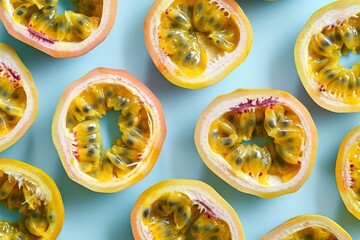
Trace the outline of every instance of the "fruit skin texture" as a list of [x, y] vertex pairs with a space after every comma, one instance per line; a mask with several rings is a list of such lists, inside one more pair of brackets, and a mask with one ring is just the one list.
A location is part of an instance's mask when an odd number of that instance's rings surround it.
[[[288, 93], [283, 91], [272, 89], [239, 89], [230, 93], [219, 96], [212, 101], [204, 110], [199, 117], [195, 130], [194, 136], [195, 144], [200, 156], [204, 162], [212, 171], [229, 184], [239, 191], [265, 198], [270, 198], [280, 196], [286, 194], [295, 192], [303, 185], [310, 175], [315, 162], [317, 149], [317, 140], [318, 136], [316, 127], [309, 112], [295, 97]], [[247, 179], [243, 176], [239, 177], [233, 174], [231, 166], [225, 160], [222, 156], [214, 152], [211, 148], [208, 139], [208, 135], [211, 123], [225, 112], [230, 111], [230, 108], [240, 103], [249, 101], [247, 99], [253, 99], [270, 98], [268, 97], [277, 98], [279, 102], [291, 108], [294, 112], [298, 114], [305, 130], [306, 139], [302, 153], [306, 155], [302, 160], [301, 167], [298, 173], [289, 181], [277, 186], [263, 186]]]
[[[82, 41], [77, 43], [69, 42], [56, 41], [54, 42], [40, 39], [40, 38], [35, 36], [30, 32], [28, 28], [17, 23], [13, 19], [11, 15], [7, 10], [0, 6], [0, 19], [3, 23], [8, 33], [15, 38], [53, 57], [58, 58], [68, 58], [75, 57], [83, 55], [93, 49], [105, 39], [109, 33], [114, 23], [116, 15], [117, 4], [117, 0], [104, 0], [103, 5], [103, 9], [101, 21], [98, 27], [89, 37]], [[41, 35], [40, 33], [37, 34]]]
[[281, 224], [259, 239], [260, 240], [269, 240], [282, 239], [291, 234], [306, 227], [316, 226], [325, 228], [331, 232], [340, 240], [351, 240], [352, 238], [344, 229], [331, 219], [324, 216], [313, 214], [305, 214], [290, 219]]
[[18, 122], [16, 127], [3, 138], [0, 139], [0, 153], [6, 149], [11, 146], [21, 138], [34, 122], [37, 116], [38, 112], [38, 97], [37, 90], [35, 85], [31, 74], [12, 47], [3, 43], [0, 43], [0, 62], [6, 63], [8, 67], [15, 71], [15, 73], [19, 74], [23, 82], [23, 86], [27, 96], [27, 103], [25, 112], [23, 118]]
[[[59, 101], [53, 118], [52, 129], [52, 135], [54, 144], [59, 154], [60, 159], [70, 179], [80, 184], [93, 191], [110, 193], [120, 191], [136, 183], [145, 177], [149, 173], [156, 162], [161, 150], [166, 134], [166, 130], [165, 119], [160, 101], [156, 97], [145, 85], [130, 74], [123, 70], [104, 68], [96, 68], [91, 71], [79, 79], [71, 83], [64, 91]], [[118, 84], [126, 87], [142, 100], [150, 111], [149, 114], [152, 115], [152, 140], [149, 140], [147, 148], [149, 148], [146, 156], [138, 166], [129, 174], [123, 179], [117, 181], [106, 183], [97, 181], [93, 178], [81, 172], [74, 164], [74, 156], [71, 151], [71, 147], [65, 138], [64, 133], [66, 131], [66, 115], [69, 105], [73, 98], [77, 96], [83, 89], [95, 83], [108, 82], [112, 84]]]
[[30, 181], [39, 185], [47, 201], [51, 204], [49, 209], [56, 214], [56, 220], [54, 223], [50, 224], [46, 232], [46, 237], [41, 237], [38, 239], [45, 240], [56, 239], [60, 232], [62, 228], [64, 221], [64, 207], [62, 199], [61, 194], [56, 184], [51, 177], [46, 174], [45, 172], [38, 168], [17, 160], [11, 159], [0, 158], [0, 170], [5, 170], [6, 173], [11, 173], [16, 175], [21, 176], [26, 180]]
[[350, 104], [334, 99], [332, 99], [325, 95], [323, 93], [319, 88], [318, 84], [312, 78], [309, 73], [307, 64], [308, 56], [308, 48], [310, 39], [314, 33], [320, 32], [322, 28], [333, 23], [338, 19], [343, 19], [352, 16], [352, 15], [360, 12], [360, 5], [358, 0], [342, 0], [336, 1], [319, 9], [312, 15], [299, 34], [295, 44], [294, 53], [294, 58], [298, 74], [304, 87], [310, 96], [320, 107], [333, 112], [360, 112], [360, 102], [354, 104]]
[[348, 161], [348, 155], [351, 147], [357, 144], [359, 140], [360, 136], [360, 126], [357, 126], [347, 133], [347, 134], [342, 141], [339, 148], [336, 162], [335, 173], [336, 181], [339, 192], [344, 203], [349, 212], [358, 219], [360, 220], [360, 206], [357, 200], [351, 187], [352, 181], [351, 183], [350, 167]]
[[187, 194], [191, 200], [198, 200], [204, 202], [209, 206], [213, 207], [212, 210], [222, 216], [228, 217], [223, 219], [231, 223], [232, 238], [233, 240], [240, 239], [245, 239], [241, 223], [235, 211], [212, 187], [205, 183], [197, 180], [179, 179], [167, 179], [169, 180], [164, 180], [150, 187], [141, 194], [135, 203], [130, 216], [132, 232], [135, 240], [139, 240], [152, 239], [152, 238], [142, 224], [141, 220], [144, 210], [159, 197], [164, 193], [176, 191]]
[[[154, 63], [158, 69], [164, 76], [168, 80], [172, 83], [180, 87], [191, 89], [197, 89], [210, 86], [218, 82], [227, 76], [232, 71], [243, 62], [249, 53], [252, 43], [252, 31], [250, 23], [248, 19], [242, 10], [236, 2], [237, 1], [229, 0], [216, 1], [230, 13], [236, 15], [235, 17], [237, 26], [240, 26], [240, 42], [236, 49], [227, 56], [225, 60], [216, 61], [211, 68], [207, 67], [205, 71], [198, 76], [192, 77], [182, 73], [178, 66], [172, 63], [169, 57], [161, 48], [159, 43], [158, 28], [161, 15], [175, 0], [155, 0], [155, 1], [148, 13], [144, 25], [144, 29], [145, 43], [148, 51]], [[211, 63], [211, 58], [207, 60]]]

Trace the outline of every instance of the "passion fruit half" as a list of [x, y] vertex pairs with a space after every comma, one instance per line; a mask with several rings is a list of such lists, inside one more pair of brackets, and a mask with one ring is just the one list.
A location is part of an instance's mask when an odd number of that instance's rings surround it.
[[2, 43], [0, 43], [0, 152], [11, 146], [22, 137], [29, 128], [35, 121], [38, 111], [38, 98], [37, 91], [30, 72], [22, 62], [12, 47]]
[[316, 127], [307, 109], [294, 97], [287, 92], [271, 89], [239, 89], [234, 92], [217, 97], [202, 113], [197, 123], [194, 136], [196, 147], [202, 159], [209, 168], [221, 178], [240, 191], [266, 198], [273, 197], [297, 191], [309, 177], [315, 161], [317, 146], [317, 132]]
[[331, 219], [324, 216], [312, 214], [305, 214], [292, 218], [281, 224], [267, 234], [260, 238], [260, 240], [279, 240], [302, 239], [330, 240], [351, 240], [351, 237], [344, 229]]
[[340, 62], [341, 57], [350, 53], [360, 54], [360, 37], [359, 33], [360, 25], [360, 3], [356, 0], [340, 0], [332, 3], [320, 9], [313, 14], [300, 33], [296, 41], [294, 55], [297, 70], [302, 83], [310, 96], [319, 106], [330, 111], [337, 112], [360, 112], [360, 62], [358, 62], [350, 68], [341, 65]]
[[135, 240], [155, 239], [160, 239], [164, 240], [169, 239], [227, 239], [236, 240], [245, 239], [241, 223], [236, 213], [230, 205], [212, 188], [208, 185], [200, 181], [192, 180], [177, 180], [173, 179], [160, 182], [154, 185], [142, 193], [136, 202], [131, 213], [131, 225], [133, 234]]
[[11, 210], [16, 209], [25, 217], [17, 222], [11, 222], [4, 220], [0, 220], [0, 238], [5, 240], [9, 239], [36, 240], [43, 240], [56, 239], [61, 230], [64, 220], [64, 207], [60, 193], [54, 181], [46, 173], [39, 169], [23, 162], [11, 159], [0, 159], [0, 202]]
[[342, 199], [346, 207], [351, 214], [360, 220], [360, 205], [359, 201], [360, 197], [360, 177], [359, 173], [360, 167], [360, 126], [353, 129], [345, 136], [340, 145], [337, 158], [335, 172], [337, 186], [340, 193]]
[[249, 20], [235, 1], [231, 0], [156, 0], [150, 10], [145, 21], [144, 31], [146, 47], [152, 59], [159, 70], [170, 82], [181, 87], [193, 89], [205, 87], [214, 84], [222, 79], [244, 61], [250, 50], [252, 42], [252, 32]]
[[86, 0], [74, 0], [77, 6], [77, 11], [66, 10], [62, 14], [58, 10], [58, 0], [42, 0], [38, 1], [26, 0], [0, 0], [0, 18], [9, 34], [21, 41], [54, 57], [61, 58], [75, 57], [85, 54], [103, 41], [111, 30], [116, 16], [117, 0], [96, 0], [92, 1]]
[[[122, 70], [99, 68], [93, 70], [67, 87], [62, 95], [54, 115], [52, 128], [53, 140], [63, 165], [69, 177], [76, 182], [94, 191], [103, 192], [114, 192], [119, 191], [136, 183], [146, 176], [152, 168], [158, 158], [166, 133], [165, 121], [161, 105], [155, 95], [142, 83], [133, 76]], [[119, 112], [118, 125], [118, 138], [113, 140], [113, 145], [108, 149], [103, 148], [99, 119], [105, 115], [109, 109]]]

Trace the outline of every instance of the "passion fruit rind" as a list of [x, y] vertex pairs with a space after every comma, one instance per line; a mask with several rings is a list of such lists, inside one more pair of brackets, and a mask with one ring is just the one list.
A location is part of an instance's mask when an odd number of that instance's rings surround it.
[[[133, 209], [131, 216], [132, 222], [132, 227], [135, 239], [148, 239], [152, 238], [157, 239], [201, 239], [244, 239], [241, 224], [232, 208], [211, 188], [204, 183], [193, 180], [166, 180], [155, 185], [143, 193], [139, 198]], [[135, 225], [134, 218], [138, 218]]]
[[267, 234], [260, 238], [260, 240], [277, 239], [305, 239], [328, 240], [352, 240], [351, 236], [340, 226], [335, 222], [329, 218], [321, 215], [313, 214], [305, 214], [290, 219], [281, 224]]
[[360, 39], [359, 35], [360, 23], [360, 6], [357, 1], [351, 0], [342, 0], [330, 4], [320, 9], [314, 13], [299, 35], [295, 47], [295, 61], [300, 78], [309, 94], [320, 106], [331, 111], [338, 112], [352, 112], [359, 111], [360, 107], [360, 63], [355, 64], [349, 68], [341, 65], [340, 60], [342, 56], [349, 54], [349, 52], [356, 54], [360, 54]]
[[[59, 233], [63, 222], [63, 214], [64, 210], [61, 199], [60, 193], [55, 184], [44, 172], [29, 165], [15, 160], [4, 159], [0, 159], [0, 202], [6, 206], [9, 210], [17, 209], [20, 214], [24, 216], [24, 218], [14, 223], [3, 220], [0, 221], [0, 236], [9, 237], [12, 239], [48, 239], [50, 238], [55, 239]], [[32, 175], [37, 174], [41, 175], [41, 183], [47, 186], [40, 186], [37, 177], [29, 176], [23, 171], [29, 171]], [[52, 202], [56, 199], [56, 207]]]
[[240, 191], [257, 195], [263, 197], [273, 197], [296, 191], [305, 181], [309, 175], [313, 166], [316, 154], [317, 136], [316, 128], [309, 113], [303, 105], [288, 93], [270, 89], [262, 89], [257, 92], [246, 92], [246, 90], [238, 90], [232, 93], [218, 97], [203, 111], [195, 131], [195, 142], [200, 155], [206, 164], [217, 174]]

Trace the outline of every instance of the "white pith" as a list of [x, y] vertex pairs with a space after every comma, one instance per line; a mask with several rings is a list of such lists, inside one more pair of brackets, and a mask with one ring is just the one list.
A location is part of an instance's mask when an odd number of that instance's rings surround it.
[[[159, 116], [161, 116], [154, 104], [141, 90], [128, 79], [111, 74], [102, 74], [93, 76], [87, 79], [80, 84], [73, 87], [68, 94], [62, 106], [62, 108], [59, 114], [60, 118], [59, 124], [56, 127], [59, 134], [56, 136], [60, 142], [60, 146], [56, 146], [63, 152], [65, 157], [62, 162], [67, 170], [69, 177], [83, 185], [93, 187], [97, 190], [102, 190], [107, 191], [113, 188], [130, 182], [146, 169], [149, 168], [149, 162], [146, 157], [150, 154], [159, 131], [156, 126], [160, 126], [160, 121]], [[137, 164], [133, 169], [122, 178], [113, 178], [113, 180], [105, 182], [100, 182], [95, 178], [81, 171], [79, 167], [79, 163], [74, 155], [74, 147], [72, 144], [74, 140], [74, 136], [66, 126], [66, 122], [68, 110], [71, 103], [82, 91], [95, 84], [111, 84], [123, 86], [125, 88], [136, 96], [147, 110], [149, 115], [149, 121], [150, 137], [148, 140], [148, 144], [142, 155], [141, 163]]]
[[[222, 98], [220, 97], [208, 106], [203, 113], [200, 118], [204, 117], [200, 125], [198, 124], [196, 129], [197, 148], [204, 161], [216, 174], [220, 176], [234, 187], [241, 191], [247, 192], [251, 192], [257, 195], [269, 196], [276, 193], [285, 192], [290, 189], [297, 189], [298, 184], [303, 181], [311, 165], [309, 162], [312, 157], [312, 151], [311, 150], [316, 144], [317, 139], [313, 137], [315, 133], [312, 132], [304, 115], [298, 114], [300, 110], [295, 108], [293, 103], [289, 100], [279, 95], [274, 91], [272, 91], [266, 96], [262, 93], [248, 95], [244, 94], [241, 96], [229, 98], [226, 97]], [[235, 174], [230, 164], [219, 154], [214, 152], [211, 147], [208, 140], [209, 136], [210, 127], [213, 121], [221, 116], [225, 113], [230, 111], [230, 108], [235, 106], [240, 103], [247, 102], [249, 98], [252, 99], [262, 99], [263, 97], [267, 98], [271, 96], [277, 98], [277, 102], [286, 106], [298, 115], [302, 127], [306, 136], [302, 150], [301, 166], [299, 172], [290, 180], [284, 183], [279, 176], [269, 175], [268, 185], [260, 183], [252, 177], [246, 174]]]
[[[347, 19], [360, 13], [360, 3], [351, 5], [345, 8], [331, 9], [333, 10], [322, 12], [321, 16], [320, 14], [315, 14], [316, 16], [309, 26], [307, 29], [306, 26], [299, 35], [302, 38], [297, 40], [297, 44], [300, 44], [296, 48], [295, 56], [298, 56], [299, 59], [295, 59], [297, 64], [297, 69], [301, 72], [305, 79], [301, 80], [309, 82], [309, 86], [304, 85], [308, 93], [319, 100], [313, 99], [321, 106], [332, 105], [336, 105], [337, 111], [343, 111], [341, 112], [349, 111], [354, 105], [345, 103], [331, 94], [325, 91], [320, 91], [320, 86], [318, 82], [312, 76], [309, 64], [309, 54], [308, 49], [310, 42], [311, 38], [315, 35], [320, 33], [325, 27], [333, 24], [338, 23], [345, 19]], [[302, 75], [299, 73], [300, 77]]]
[[[224, 12], [226, 12], [230, 15], [234, 16], [235, 21], [240, 33], [240, 39], [235, 50], [229, 53], [224, 51], [219, 54], [217, 52], [207, 51], [208, 57], [208, 61], [207, 66], [204, 72], [197, 76], [189, 77], [181, 73], [181, 71], [177, 65], [173, 63], [160, 46], [159, 37], [159, 30], [158, 30], [161, 20], [162, 14], [170, 7], [174, 0], [163, 0], [158, 4], [157, 8], [154, 12], [161, 14], [153, 14], [152, 18], [149, 21], [149, 32], [145, 33], [150, 35], [150, 46], [146, 46], [154, 51], [153, 57], [154, 56], [162, 61], [161, 62], [166, 70], [166, 74], [171, 78], [176, 79], [176, 83], [190, 84], [191, 85], [209, 81], [210, 78], [223, 74], [224, 70], [234, 63], [239, 56], [245, 57], [247, 49], [248, 36], [247, 35], [247, 29], [246, 25], [232, 6], [225, 1], [221, 1], [209, 0], [210, 4], [217, 2], [220, 8], [225, 8]], [[204, 38], [206, 37], [199, 34], [197, 36], [198, 40], [201, 44], [205, 44]], [[206, 46], [207, 49], [214, 48], [214, 46]]]
[[8, 145], [8, 143], [13, 141], [21, 136], [20, 132], [24, 130], [24, 125], [29, 124], [29, 119], [33, 118], [34, 112], [37, 112], [37, 93], [34, 94], [33, 89], [33, 83], [29, 82], [32, 81], [27, 70], [23, 70], [23, 68], [20, 64], [19, 60], [8, 54], [6, 49], [2, 49], [2, 47], [0, 44], [0, 63], [4, 63], [8, 67], [15, 71], [20, 77], [20, 81], [24, 90], [26, 94], [26, 98], [27, 104], [22, 117], [14, 128], [8, 133], [4, 136], [0, 136], [0, 146], [4, 146]]
[[[219, 202], [210, 194], [204, 189], [200, 187], [188, 186], [185, 184], [171, 184], [160, 189], [156, 190], [150, 195], [145, 198], [143, 203], [138, 212], [136, 219], [136, 227], [140, 234], [142, 240], [150, 240], [154, 239], [152, 235], [151, 231], [148, 226], [146, 226], [142, 220], [143, 211], [147, 208], [163, 194], [171, 192], [179, 192], [184, 194], [189, 197], [192, 202], [199, 207], [200, 212], [207, 213], [209, 207], [211, 212], [215, 215], [217, 219], [221, 219], [227, 223], [229, 227], [231, 234], [232, 240], [242, 240], [243, 238], [238, 233], [243, 231], [232, 221], [233, 217], [227, 209]], [[201, 205], [200, 201], [206, 203], [206, 206]]]

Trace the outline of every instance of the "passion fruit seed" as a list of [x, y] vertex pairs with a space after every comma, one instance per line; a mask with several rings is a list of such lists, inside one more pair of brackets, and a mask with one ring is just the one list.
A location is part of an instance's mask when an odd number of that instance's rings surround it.
[[19, 239], [24, 240], [37, 239], [40, 237], [44, 237], [50, 223], [53, 222], [56, 217], [53, 212], [48, 210], [48, 203], [40, 191], [41, 188], [32, 182], [26, 180], [21, 176], [10, 174], [0, 170], [0, 202], [10, 209], [18, 209], [19, 213], [23, 215], [23, 219], [15, 223], [11, 223], [4, 220], [0, 221], [0, 237], [4, 236], [7, 239]]
[[313, 226], [311, 227], [307, 227], [298, 231], [283, 238], [283, 240], [288, 240], [303, 239], [307, 239], [326, 240], [338, 240], [339, 238], [337, 237], [331, 232], [327, 229], [322, 227], [317, 227]]
[[[300, 169], [302, 153], [304, 145], [305, 133], [298, 116], [289, 108], [274, 98], [266, 99], [252, 99], [233, 107], [227, 112], [211, 123], [209, 135], [209, 143], [212, 150], [222, 156], [230, 165], [236, 175], [246, 174], [260, 183], [267, 185], [268, 175], [273, 175], [277, 176], [284, 182], [289, 181]], [[266, 137], [270, 139], [262, 139], [270, 141], [261, 146], [247, 142], [251, 140]]]
[[26, 106], [27, 99], [26, 94], [22, 85], [22, 80], [19, 74], [18, 74], [4, 63], [0, 61], [0, 138], [5, 136], [16, 127], [17, 124], [23, 116]]
[[175, 0], [165, 11], [161, 17], [161, 22], [159, 26], [159, 40], [160, 46], [166, 54], [170, 57], [171, 61], [181, 69], [195, 76], [201, 74], [206, 68], [208, 56], [207, 51], [202, 45], [202, 41], [206, 41], [206, 44], [212, 46], [213, 49], [220, 54], [224, 52], [231, 52], [235, 50], [238, 44], [240, 37], [239, 30], [231, 14], [225, 10], [216, 1], [202, 0], [192, 1], [194, 0]]
[[225, 221], [215, 216], [212, 212], [207, 210], [207, 207], [197, 202], [192, 202], [187, 195], [179, 192], [169, 192], [162, 195], [156, 200], [149, 207], [144, 210], [142, 220], [145, 226], [149, 228], [154, 239], [215, 239], [219, 240], [224, 239], [231, 239], [229, 226]]
[[332, 24], [324, 27], [322, 31], [311, 38], [308, 50], [309, 54], [308, 64], [309, 64], [312, 77], [317, 81], [320, 91], [326, 93], [335, 98], [340, 99], [345, 103], [350, 104], [354, 104], [360, 101], [360, 63], [353, 65], [351, 69], [345, 67], [340, 65], [340, 60], [341, 56], [348, 54], [350, 51], [356, 54], [360, 54], [360, 36], [359, 32], [360, 26], [360, 13], [346, 19], [338, 20]]
[[[26, 0], [10, 0], [10, 3], [13, 10], [12, 14], [15, 21], [20, 24], [27, 27], [30, 34], [36, 39], [40, 41], [45, 41], [49, 43], [53, 43], [57, 41], [80, 41], [87, 38], [98, 26], [102, 15], [103, 1], [101, 0], [95, 0], [91, 1], [87, 0], [77, 0], [78, 8], [78, 13], [71, 11], [66, 11], [59, 15], [57, 8], [58, 0], [42, 0], [38, 1]], [[6, 2], [0, 1], [0, 6], [6, 8], [5, 3]]]
[[[146, 147], [150, 136], [150, 128], [151, 120], [145, 108], [137, 97], [132, 95], [125, 87], [109, 84], [95, 84], [81, 92], [71, 103], [68, 111], [67, 120], [67, 127], [70, 133], [70, 140], [73, 147], [73, 152], [77, 162], [81, 171], [101, 181], [109, 181], [115, 178], [120, 178], [132, 170], [142, 159], [142, 154]], [[106, 110], [118, 110], [120, 114], [118, 122], [120, 137], [114, 140], [111, 149], [103, 150], [99, 119], [106, 114]]]

